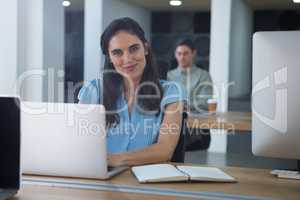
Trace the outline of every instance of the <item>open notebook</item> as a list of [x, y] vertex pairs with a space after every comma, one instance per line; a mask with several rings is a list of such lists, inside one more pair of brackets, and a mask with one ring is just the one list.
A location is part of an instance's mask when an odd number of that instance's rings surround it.
[[162, 182], [189, 181], [199, 181], [220, 182], [236, 182], [235, 178], [232, 177], [217, 168], [211, 167], [187, 166], [174, 166], [170, 164], [154, 164], [152, 165], [148, 165], [132, 167], [132, 171], [140, 183]]

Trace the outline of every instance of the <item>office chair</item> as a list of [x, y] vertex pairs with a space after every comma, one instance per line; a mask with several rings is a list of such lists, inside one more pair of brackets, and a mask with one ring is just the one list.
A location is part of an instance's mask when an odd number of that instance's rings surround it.
[[193, 128], [186, 130], [186, 134], [185, 143], [186, 147], [185, 148], [186, 151], [205, 150], [206, 150], [209, 148], [211, 140], [210, 129], [202, 129]]
[[186, 123], [188, 115], [186, 112], [183, 112], [182, 117], [182, 121], [180, 135], [179, 140], [176, 147], [172, 157], [171, 162], [178, 162], [182, 163], [184, 162], [185, 152], [185, 137]]
[[165, 80], [167, 80], [167, 74], [169, 70], [170, 66], [169, 68], [169, 63], [167, 61], [160, 59], [156, 61], [158, 70], [160, 78], [160, 79]]

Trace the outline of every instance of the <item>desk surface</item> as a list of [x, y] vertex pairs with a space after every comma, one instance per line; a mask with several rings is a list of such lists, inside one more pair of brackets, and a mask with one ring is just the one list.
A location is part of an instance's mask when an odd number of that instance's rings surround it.
[[[160, 199], [170, 200], [177, 199], [217, 199], [245, 199], [291, 199], [300, 200], [300, 180], [295, 180], [279, 179], [269, 174], [269, 170], [229, 167], [223, 169], [224, 171], [237, 179], [239, 183], [205, 183], [201, 182], [195, 183], [170, 183], [148, 184], [139, 184], [135, 178], [129, 170], [107, 181], [76, 179], [70, 179], [43, 177], [37, 177], [24, 176], [23, 186], [17, 196], [11, 199], [28, 200], [43, 200], [62, 199], [66, 200], [71, 199], [101, 200], [102, 199], [132, 199], [130, 200], [141, 199], [145, 200]], [[94, 190], [88, 189], [75, 189], [73, 184], [72, 188], [55, 187], [51, 187], [52, 183], [41, 185], [42, 184], [34, 185], [25, 182], [29, 178], [44, 180], [39, 183], [50, 181], [69, 181], [89, 185], [90, 187], [98, 183], [98, 185]]]
[[191, 114], [188, 118], [187, 124], [188, 128], [213, 129], [236, 130], [243, 131], [251, 131], [251, 122], [252, 118], [251, 116], [251, 112], [223, 112], [225, 113], [208, 114], [200, 115]]

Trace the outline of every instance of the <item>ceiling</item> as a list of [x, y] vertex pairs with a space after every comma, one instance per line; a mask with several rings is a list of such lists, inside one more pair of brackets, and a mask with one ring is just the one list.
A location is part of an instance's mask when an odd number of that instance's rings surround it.
[[[148, 9], [156, 11], [162, 10], [166, 10], [171, 11], [169, 10], [180, 11], [197, 11], [210, 10], [210, 0], [182, 0], [183, 2], [182, 6], [178, 7], [173, 7], [169, 6], [169, 0], [126, 0], [126, 1], [131, 3], [145, 8]], [[271, 10], [296, 9], [300, 9], [300, 4], [296, 4], [291, 1], [293, 0], [245, 0], [253, 9], [258, 10]]]
[[169, 4], [169, 0], [126, 0], [126, 1], [131, 3], [148, 9], [157, 11], [161, 10], [176, 11], [197, 10], [209, 10], [210, 8], [210, 0], [183, 0], [182, 6], [178, 7], [171, 7]]
[[[211, 0], [182, 0], [183, 2], [182, 6], [178, 7], [173, 7], [169, 6], [169, 0], [119, 0], [122, 1], [126, 1], [132, 4], [154, 11], [206, 11], [210, 10], [210, 4]], [[253, 9], [258, 10], [273, 10], [296, 9], [300, 9], [300, 4], [296, 4], [291, 1], [293, 0], [245, 0]], [[84, 5], [84, 0], [68, 0], [71, 2], [71, 6], [67, 7], [68, 10], [82, 10]]]

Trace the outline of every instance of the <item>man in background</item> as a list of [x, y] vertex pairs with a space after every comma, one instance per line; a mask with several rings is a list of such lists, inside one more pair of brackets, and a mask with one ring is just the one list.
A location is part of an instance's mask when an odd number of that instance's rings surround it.
[[[175, 57], [177, 61], [178, 65], [175, 69], [168, 72], [167, 77], [168, 80], [179, 82], [183, 85], [187, 92], [188, 96], [188, 106], [187, 110], [194, 112], [200, 112], [208, 109], [207, 99], [212, 98], [213, 92], [212, 81], [209, 73], [205, 70], [201, 69], [195, 65], [194, 60], [197, 52], [191, 39], [187, 38], [179, 40], [176, 44], [175, 49]], [[209, 147], [210, 141], [210, 135], [209, 130], [197, 129], [193, 129], [187, 135], [187, 150], [206, 149]]]

